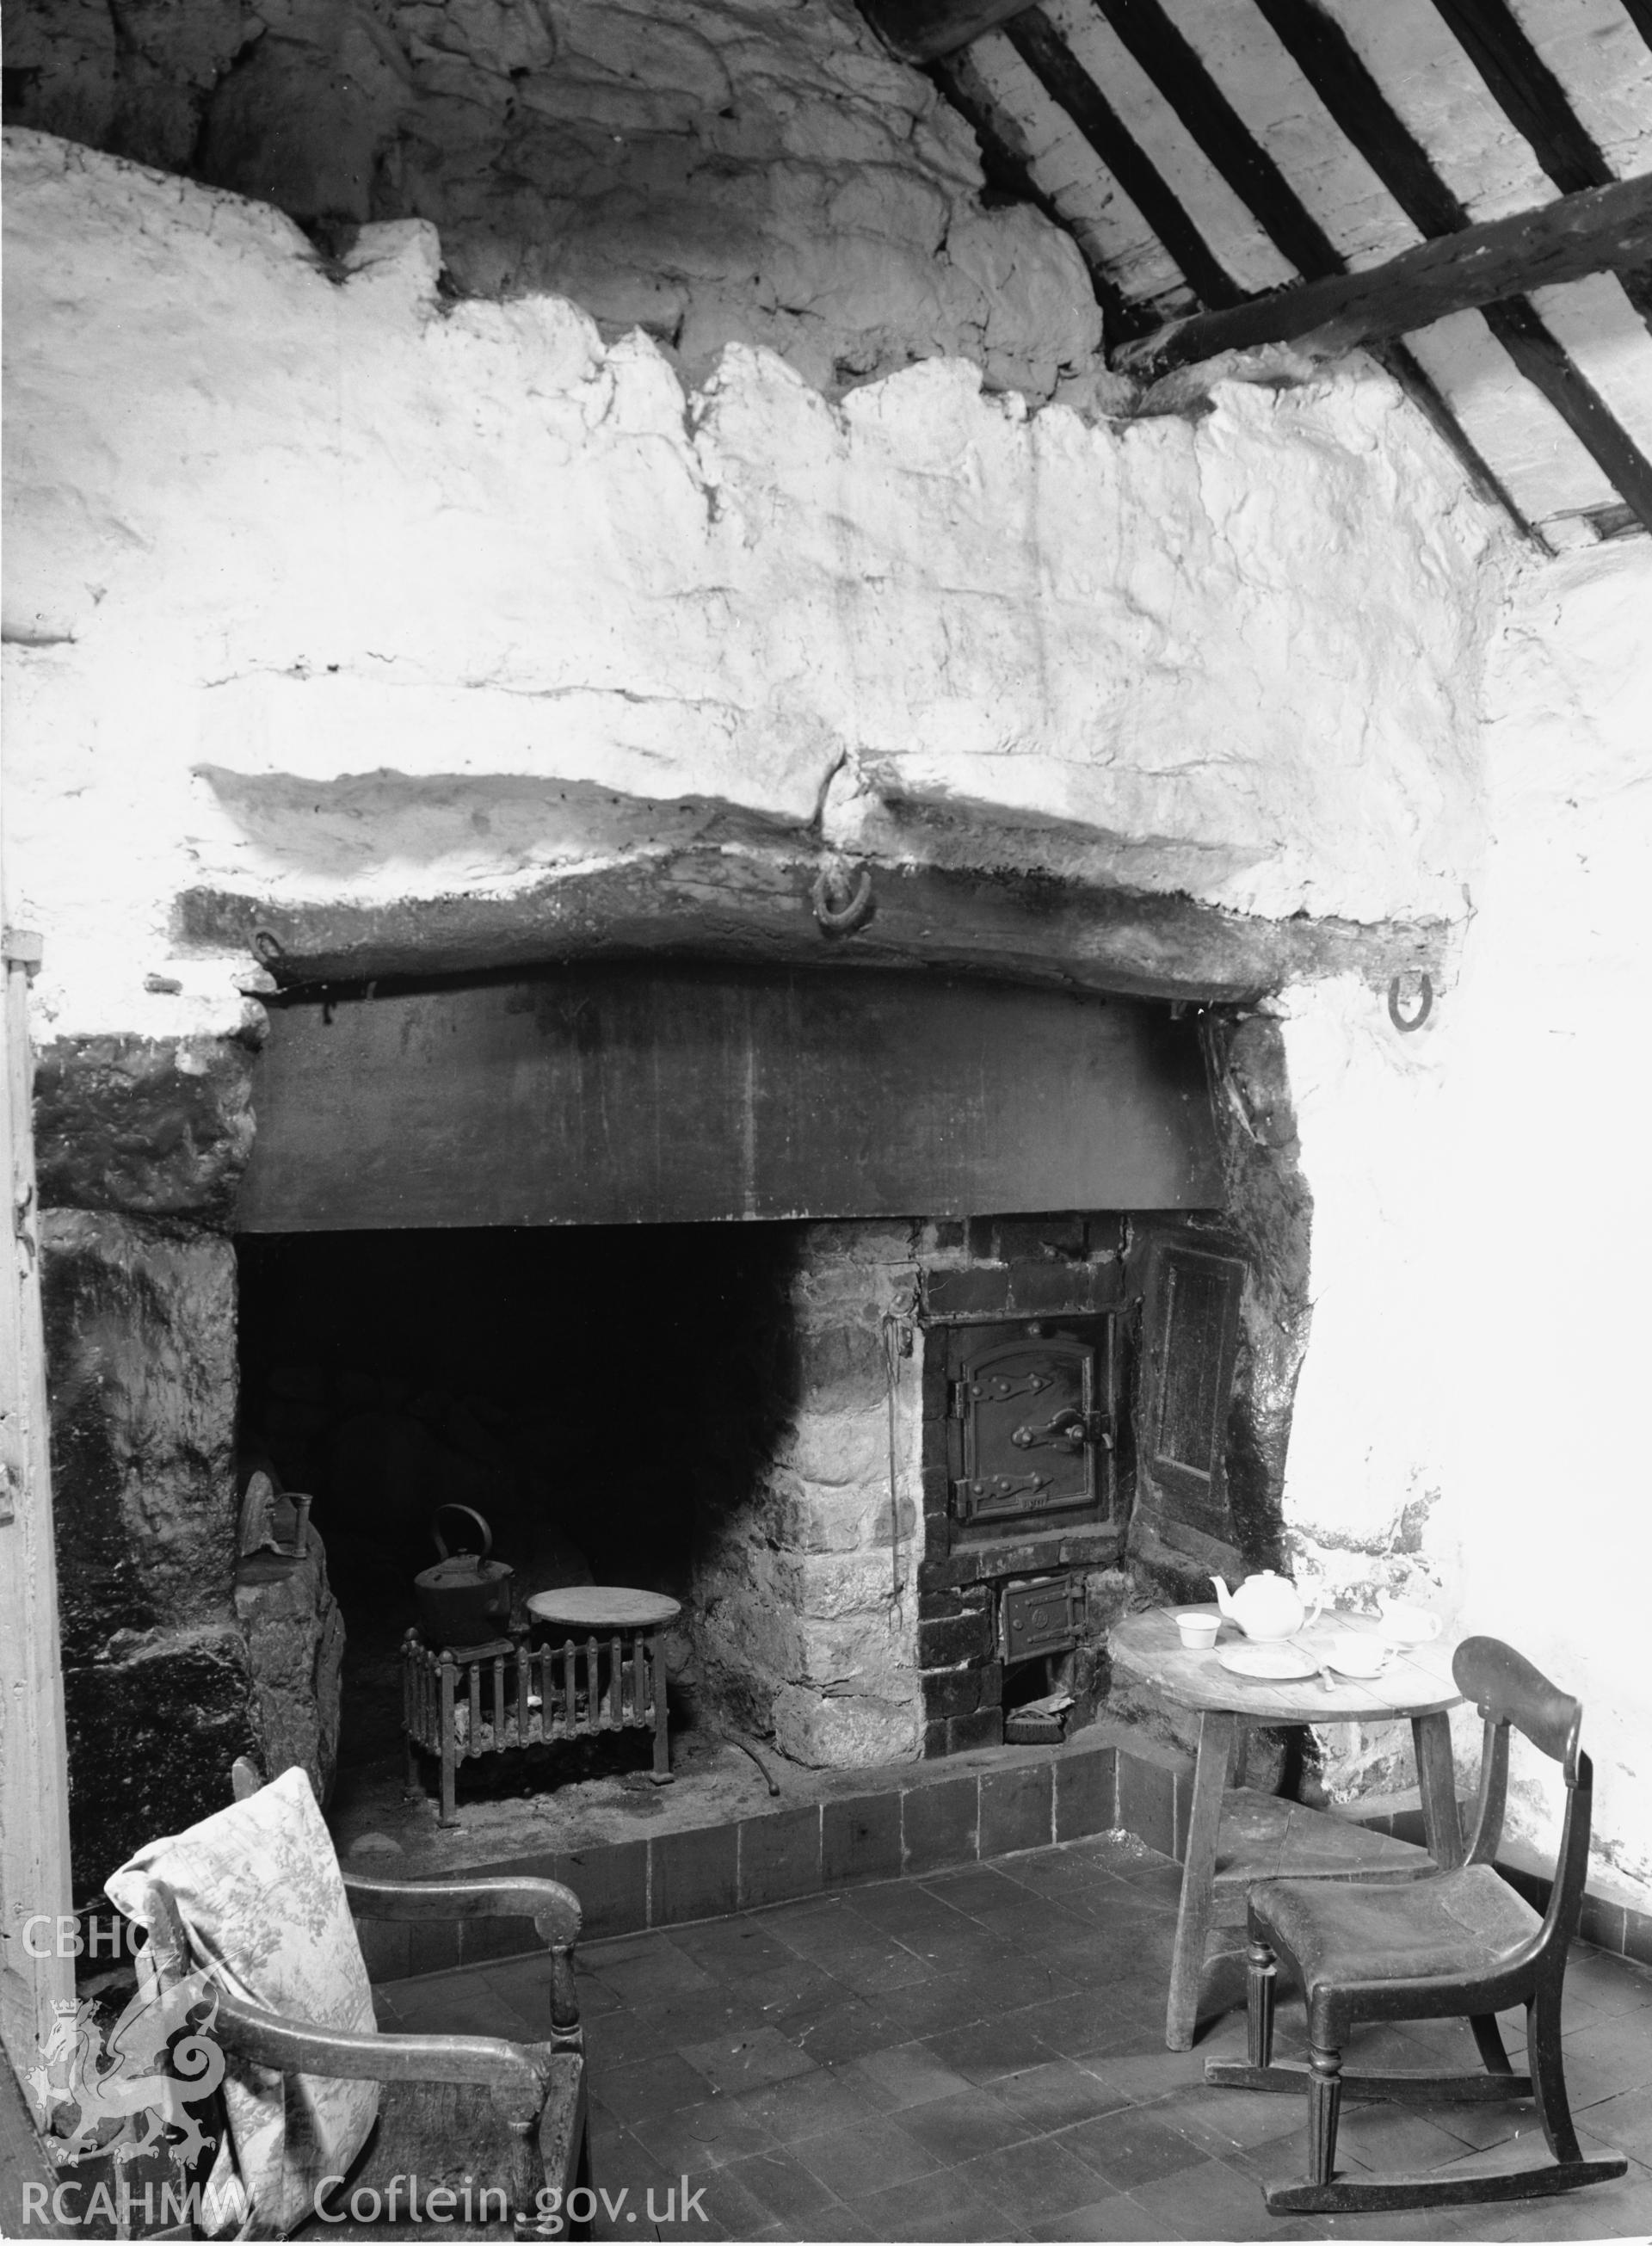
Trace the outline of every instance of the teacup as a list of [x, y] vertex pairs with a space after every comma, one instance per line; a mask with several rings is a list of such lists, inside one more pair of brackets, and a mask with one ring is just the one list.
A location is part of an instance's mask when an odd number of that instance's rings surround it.
[[1331, 1668], [1343, 1675], [1358, 1678], [1374, 1678], [1381, 1672], [1388, 1660], [1389, 1648], [1378, 1636], [1349, 1633], [1336, 1635], [1330, 1642], [1326, 1657]]
[[1174, 1617], [1180, 1632], [1182, 1646], [1187, 1650], [1207, 1650], [1215, 1645], [1220, 1624], [1220, 1615], [1191, 1610], [1179, 1613]]
[[1389, 1643], [1397, 1645], [1415, 1645], [1429, 1642], [1438, 1637], [1442, 1627], [1439, 1616], [1413, 1603], [1379, 1600], [1382, 1635]]

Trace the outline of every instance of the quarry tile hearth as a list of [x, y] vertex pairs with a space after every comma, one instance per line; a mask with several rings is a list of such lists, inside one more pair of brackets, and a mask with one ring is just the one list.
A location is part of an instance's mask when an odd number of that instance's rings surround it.
[[[1164, 2051], [1161, 1988], [1170, 1954], [1173, 1864], [1103, 1834], [1086, 1840], [646, 1936], [582, 1946], [579, 1983], [592, 2064], [596, 2181], [611, 2196], [596, 2218], [599, 2237], [636, 2236], [625, 2218], [653, 2188], [659, 2235], [763, 2239], [1214, 2239], [1411, 2237], [1492, 2241], [1642, 2234], [1652, 2219], [1652, 2168], [1646, 2163], [1652, 2082], [1652, 1979], [1642, 1967], [1576, 1944], [1567, 1970], [1567, 2065], [1582, 2135], [1629, 2150], [1624, 2181], [1526, 2211], [1485, 2207], [1314, 2222], [1269, 2217], [1259, 2184], [1302, 2164], [1296, 2103], [1206, 2086], [1203, 2059], [1243, 2052], [1243, 2011], [1219, 2018], [1194, 2054]], [[460, 2023], [475, 2032], [518, 2033], [536, 2017], [540, 1968], [520, 1962], [378, 1984], [374, 1994], [384, 2024], [414, 2031]], [[1513, 2105], [1396, 2116], [1377, 2106], [1350, 2107], [1346, 2154], [1357, 2168], [1410, 2157], [1450, 2163], [1506, 2141], [1530, 2116]], [[1408, 2066], [1461, 2066], [1467, 2035], [1448, 2024], [1409, 2029]], [[1111, 1928], [1125, 1930], [1136, 1970], [1086, 1977], [1088, 1948]], [[1301, 2042], [1301, 2005], [1281, 2004], [1281, 2047]], [[1590, 2059], [1609, 2029], [1612, 2062], [1597, 2079]], [[686, 2223], [680, 2212], [684, 2180], [704, 2194]]]

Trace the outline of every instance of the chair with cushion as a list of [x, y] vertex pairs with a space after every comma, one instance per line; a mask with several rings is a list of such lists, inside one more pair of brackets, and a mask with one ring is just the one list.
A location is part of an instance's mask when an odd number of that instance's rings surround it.
[[[1266, 2204], [1274, 2214], [1367, 2213], [1543, 2196], [1623, 2176], [1628, 2161], [1615, 2153], [1584, 2157], [1568, 2108], [1562, 2067], [1560, 2013], [1563, 1975], [1582, 1904], [1590, 1828], [1592, 1765], [1578, 1746], [1581, 1708], [1506, 1644], [1485, 1637], [1465, 1639], [1452, 1661], [1458, 1689], [1479, 1706], [1485, 1741], [1473, 1837], [1464, 1865], [1405, 1884], [1345, 1885], [1289, 1878], [1260, 1882], [1248, 1891], [1247, 2064], [1207, 2062], [1207, 2082], [1270, 2092], [1307, 2093], [1311, 2175], [1303, 2181], [1268, 2188]], [[1342, 2096], [1411, 2104], [1532, 2097], [1551, 2157], [1537, 2165], [1465, 2162], [1417, 2176], [1338, 2175], [1335, 2162]], [[1541, 1917], [1493, 1868], [1506, 1797], [1511, 1725], [1563, 1769], [1566, 1810], [1548, 1904]], [[1449, 2075], [1343, 2072], [1343, 2048], [1360, 2023], [1466, 2018], [1485, 2071]], [[1306, 2002], [1310, 2057], [1306, 2066], [1272, 2059], [1277, 1959], [1298, 1976]], [[1514, 2073], [1495, 2016], [1517, 2003], [1525, 2005], [1528, 2074]]]
[[[431, 2223], [445, 2236], [509, 2236], [538, 2228], [568, 2236], [567, 2195], [590, 2181], [584, 2059], [571, 1962], [581, 1921], [577, 1898], [560, 1883], [529, 1877], [390, 1882], [343, 1876], [305, 1773], [294, 1768], [264, 1787], [244, 1759], [235, 1766], [235, 1802], [179, 1835], [148, 1845], [108, 1881], [115, 1905], [147, 1930], [139, 1977], [177, 2007], [180, 1981], [201, 2008], [190, 2015], [205, 2047], [222, 2054], [222, 2139], [202, 2199], [209, 2234], [347, 2237], [375, 2226]], [[352, 1914], [418, 1923], [492, 1916], [529, 1917], [550, 1951], [547, 2037], [528, 2043], [469, 2034], [379, 2033]]]

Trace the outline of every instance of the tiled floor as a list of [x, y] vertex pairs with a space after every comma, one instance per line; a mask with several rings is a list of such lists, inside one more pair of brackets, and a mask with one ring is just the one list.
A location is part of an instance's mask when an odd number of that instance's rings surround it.
[[[1631, 2156], [1624, 2181], [1527, 2205], [1301, 2222], [1268, 2216], [1257, 2179], [1302, 2172], [1298, 2101], [1204, 2086], [1203, 2058], [1242, 2050], [1242, 2013], [1226, 2015], [1189, 2055], [1163, 2048], [1163, 2013], [1178, 1867], [1103, 1837], [918, 1880], [893, 1881], [735, 1917], [590, 1945], [580, 1959], [595, 2112], [595, 2177], [610, 2201], [596, 2234], [607, 2238], [1239, 2240], [1315, 2237], [1526, 2240], [1645, 2236], [1652, 2228], [1652, 1973], [1581, 1946], [1567, 1973], [1567, 2077], [1581, 2133]], [[1349, 2168], [1434, 2167], [1536, 2129], [1529, 2105], [1410, 2111], [1377, 2105], [1346, 2108], [1341, 2145]], [[383, 1991], [383, 2025], [511, 2034], [543, 2032], [544, 1974], [537, 1961], [515, 1961], [394, 1984]], [[1445, 2025], [1376, 2032], [1360, 2047], [1373, 2061], [1415, 2068], [1477, 2064], [1467, 2031]], [[1291, 2048], [1300, 2009], [1281, 2006], [1281, 2050]]]

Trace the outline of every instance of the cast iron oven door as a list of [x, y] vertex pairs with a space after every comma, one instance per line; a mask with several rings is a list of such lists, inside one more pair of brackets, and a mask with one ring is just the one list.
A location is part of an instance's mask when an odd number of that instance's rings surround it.
[[956, 1426], [959, 1468], [952, 1485], [953, 1515], [962, 1525], [1037, 1518], [1045, 1514], [1105, 1508], [1104, 1464], [1112, 1434], [1102, 1405], [1096, 1344], [1034, 1329], [1005, 1341], [1002, 1329], [971, 1338], [951, 1387], [950, 1411]]

